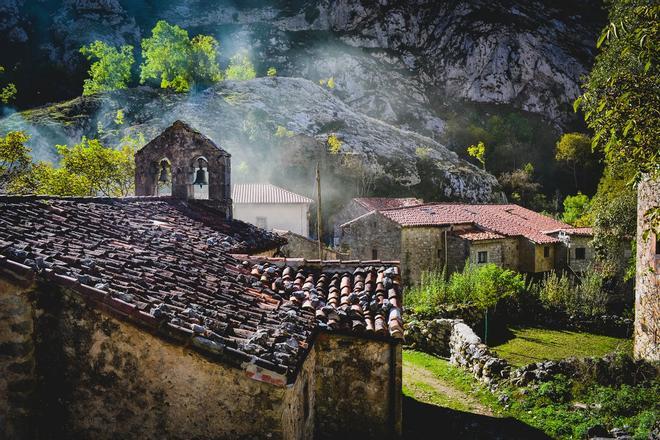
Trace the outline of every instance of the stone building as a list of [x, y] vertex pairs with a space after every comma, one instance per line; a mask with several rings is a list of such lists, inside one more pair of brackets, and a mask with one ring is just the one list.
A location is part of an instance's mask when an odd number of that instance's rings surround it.
[[135, 191], [137, 196], [171, 195], [176, 198], [184, 200], [203, 200], [205, 204], [218, 210], [228, 219], [232, 218], [231, 183], [231, 159], [230, 154], [218, 146], [211, 140], [182, 121], [176, 121], [162, 133], [139, 150], [135, 155], [136, 172]]
[[567, 268], [580, 273], [593, 262], [593, 251], [590, 245], [592, 233], [589, 228], [575, 228], [564, 223], [516, 205], [479, 205], [438, 203], [371, 211], [342, 225], [342, 247], [348, 249], [351, 258], [401, 260], [401, 268], [405, 282], [419, 282], [423, 271], [442, 270], [446, 265], [448, 272], [461, 270], [467, 261], [473, 264], [493, 263], [505, 267], [532, 274]]
[[255, 184], [234, 184], [232, 188], [232, 198], [235, 218], [254, 224], [261, 228], [271, 230], [275, 229], [287, 230], [305, 237], [309, 237], [309, 209], [314, 200], [304, 196], [270, 184]]
[[415, 198], [396, 198], [374, 197], [361, 197], [359, 198], [354, 198], [345, 206], [331, 218], [333, 224], [336, 225], [333, 232], [334, 245], [339, 246], [342, 241], [341, 232], [341, 225], [347, 222], [374, 210], [378, 210], [398, 208], [402, 207], [419, 205], [423, 203], [423, 200]]
[[[190, 192], [175, 188], [186, 180], [175, 178], [171, 197], [98, 198], [0, 197], [0, 439], [67, 438], [224, 439], [253, 438], [290, 439], [331, 438], [357, 435], [363, 438], [395, 438], [401, 433], [401, 291], [399, 270], [395, 262], [350, 263], [276, 259], [241, 261], [233, 253], [252, 253], [282, 245], [282, 238], [241, 221], [228, 220], [221, 204], [189, 198]], [[176, 173], [178, 161], [175, 154], [166, 156]], [[145, 186], [153, 175], [135, 178]], [[218, 163], [208, 154], [209, 168]]]
[[[660, 207], [660, 180], [647, 178], [639, 184], [638, 191], [637, 224], [636, 286], [635, 291], [635, 318], [634, 353], [636, 357], [657, 361], [660, 361], [660, 238], [657, 234], [657, 228], [654, 233], [649, 215], [651, 209]], [[658, 219], [656, 218], [656, 229], [658, 226]]]
[[[272, 231], [286, 240], [286, 244], [282, 245], [277, 252], [277, 256], [291, 258], [301, 258], [313, 260], [319, 258], [318, 241], [303, 236], [290, 231], [278, 230], [276, 229]], [[326, 260], [348, 259], [348, 255], [339, 252], [324, 245], [322, 251], [322, 258]]]

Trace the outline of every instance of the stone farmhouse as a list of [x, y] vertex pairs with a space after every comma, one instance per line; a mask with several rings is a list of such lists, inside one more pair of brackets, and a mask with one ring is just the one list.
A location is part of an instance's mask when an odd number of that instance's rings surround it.
[[634, 346], [634, 353], [636, 357], [643, 358], [654, 361], [660, 361], [660, 237], [653, 230], [649, 216], [650, 209], [660, 207], [660, 180], [647, 177], [639, 185], [638, 189], [636, 274]]
[[419, 205], [423, 203], [423, 200], [415, 198], [397, 198], [375, 197], [361, 197], [359, 198], [354, 198], [338, 212], [332, 216], [332, 221], [335, 226], [333, 233], [334, 246], [339, 247], [342, 242], [342, 232], [341, 225], [349, 221], [375, 210], [380, 210], [398, 208], [402, 207]]
[[[401, 282], [397, 262], [334, 262], [237, 257], [282, 245], [280, 237], [240, 221], [232, 220], [229, 196], [229, 156], [209, 140], [180, 122], [172, 125], [158, 142], [149, 144], [137, 154], [138, 183], [139, 193], [156, 191], [165, 157], [165, 177], [171, 176], [171, 197], [95, 198], [62, 198], [31, 196], [0, 196], [0, 438], [96, 438], [195, 439], [241, 438], [302, 439], [354, 436], [365, 438], [397, 438], [401, 431]], [[191, 186], [206, 178], [209, 186], [208, 199], [197, 200]], [[203, 154], [203, 164], [194, 161]]]
[[577, 228], [514, 204], [486, 205], [442, 203], [432, 203], [391, 209], [373, 210], [341, 225], [342, 235], [342, 247], [349, 250], [350, 257], [360, 259], [400, 259], [404, 282], [418, 283], [424, 271], [441, 270], [446, 266], [449, 272], [461, 270], [468, 259], [473, 264], [494, 263], [501, 266], [532, 274], [536, 274], [560, 268], [567, 268], [580, 273], [593, 261], [593, 250], [590, 245], [592, 234], [591, 228]]
[[261, 228], [271, 230], [275, 229], [291, 231], [304, 237], [309, 237], [309, 209], [314, 200], [270, 184], [255, 184], [233, 184], [232, 189], [233, 213], [235, 218], [254, 224]]

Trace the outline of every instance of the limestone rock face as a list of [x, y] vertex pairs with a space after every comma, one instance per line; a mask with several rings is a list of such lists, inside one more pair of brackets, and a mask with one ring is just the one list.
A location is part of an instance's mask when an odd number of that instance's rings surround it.
[[154, 2], [143, 0], [41, 0], [37, 7], [21, 0], [0, 1], [0, 47], [18, 55], [2, 62], [31, 64], [45, 60], [69, 73], [56, 87], [66, 89], [69, 97], [77, 95], [86, 69], [85, 61], [78, 52], [79, 47], [99, 38], [114, 45], [131, 44], [138, 48], [140, 39], [148, 34], [158, 18], [186, 27], [192, 35], [199, 33], [211, 34], [220, 40], [223, 62], [241, 47], [248, 47], [260, 73], [272, 65], [284, 76], [300, 76], [315, 81], [334, 76], [336, 87], [330, 91], [355, 109], [405, 129], [411, 129], [433, 137], [443, 131], [442, 111], [449, 98], [482, 103], [509, 104], [519, 109], [542, 115], [553, 124], [561, 126], [574, 117], [569, 105], [579, 93], [580, 77], [587, 72], [593, 59], [595, 40], [604, 20], [600, 0], [572, 2], [505, 0], [441, 1], [429, 0], [336, 0], [239, 2], [227, 0], [212, 2], [198, 0], [183, 2], [168, 0]]
[[[30, 145], [36, 158], [56, 160], [53, 149], [54, 144], [78, 142], [82, 135], [97, 136], [99, 126], [106, 145], [116, 145], [127, 130], [141, 132], [148, 142], [179, 118], [207, 136], [232, 155], [232, 177], [246, 173], [250, 179], [266, 181], [269, 177], [293, 179], [295, 175], [312, 170], [314, 162], [320, 157], [336, 165], [339, 176], [337, 183], [343, 190], [351, 187], [356, 171], [350, 165], [358, 165], [360, 173], [368, 174], [375, 184], [370, 189], [412, 193], [415, 186], [424, 185], [431, 188], [433, 198], [440, 200], [461, 200], [475, 202], [502, 201], [496, 180], [493, 176], [464, 161], [433, 139], [393, 126], [360, 113], [315, 83], [302, 79], [277, 77], [238, 82], [225, 81], [197, 94], [176, 94], [145, 87], [82, 98], [21, 113], [16, 113], [0, 121], [0, 134], [12, 130], [26, 130], [32, 137]], [[332, 133], [342, 141], [340, 156], [327, 153], [326, 140]], [[118, 109], [123, 109], [125, 123], [119, 127], [114, 121]], [[287, 130], [284, 136], [277, 135], [278, 126]]]

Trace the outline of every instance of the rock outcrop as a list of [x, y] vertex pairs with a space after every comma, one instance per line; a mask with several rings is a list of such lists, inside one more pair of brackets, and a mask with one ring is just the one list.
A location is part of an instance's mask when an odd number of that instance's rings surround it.
[[[225, 81], [196, 94], [177, 94], [144, 87], [81, 98], [12, 115], [0, 121], [0, 134], [13, 130], [26, 130], [31, 136], [30, 146], [36, 159], [54, 160], [54, 145], [58, 143], [77, 143], [82, 136], [101, 136], [107, 145], [117, 145], [126, 131], [142, 133], [148, 141], [179, 118], [211, 138], [232, 155], [234, 175], [239, 181], [242, 173], [252, 180], [286, 180], [289, 186], [295, 185], [296, 177], [305, 177], [300, 184], [302, 193], [309, 193], [310, 181], [306, 177], [314, 167], [309, 165], [320, 159], [328, 162], [326, 169], [335, 167], [336, 185], [328, 181], [328, 189], [350, 197], [356, 175], [367, 175], [373, 192], [414, 193], [415, 186], [422, 185], [432, 188], [435, 199], [481, 202], [502, 200], [496, 178], [466, 162], [434, 140], [396, 127], [359, 113], [326, 90], [307, 80], [278, 77], [238, 82]], [[333, 134], [342, 142], [339, 154], [329, 154], [326, 139]], [[124, 123], [120, 126], [113, 121], [119, 109], [124, 111]]]
[[[39, 102], [40, 97], [76, 96], [87, 66], [77, 48], [99, 38], [114, 45], [131, 44], [138, 48], [140, 38], [148, 35], [156, 20], [164, 19], [188, 29], [191, 34], [204, 33], [214, 35], [221, 43], [222, 56], [225, 60], [241, 47], [248, 47], [262, 74], [272, 64], [285, 76], [302, 76], [313, 81], [334, 76], [337, 86], [331, 91], [357, 110], [398, 126], [433, 136], [443, 132], [443, 115], [450, 98], [482, 103], [509, 104], [519, 109], [540, 114], [554, 124], [561, 125], [574, 116], [568, 106], [579, 93], [580, 77], [588, 71], [594, 56], [594, 42], [605, 20], [600, 1], [570, 2], [503, 0], [446, 1], [418, 0], [409, 1], [391, 0], [380, 1], [342, 0], [236, 2], [227, 0], [214, 2], [165, 0], [155, 3], [144, 0], [43, 0], [36, 6], [21, 0], [8, 0], [0, 4], [0, 51], [10, 54], [2, 59], [5, 64], [34, 67], [48, 62], [53, 73], [61, 72], [56, 85], [40, 86], [31, 102]], [[19, 76], [30, 77], [34, 84], [44, 80], [46, 66], [35, 72], [25, 71]]]

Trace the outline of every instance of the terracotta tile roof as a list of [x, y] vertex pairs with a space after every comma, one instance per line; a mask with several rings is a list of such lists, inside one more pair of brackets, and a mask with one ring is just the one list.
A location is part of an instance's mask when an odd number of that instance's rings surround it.
[[369, 211], [389, 209], [413, 206], [423, 204], [423, 200], [416, 198], [395, 198], [373, 197], [368, 198], [364, 197], [362, 198], [354, 198], [353, 200], [360, 205]]
[[234, 204], [310, 204], [314, 201], [307, 197], [294, 193], [283, 188], [268, 184], [234, 184], [232, 187], [232, 200]]
[[[244, 370], [249, 377], [283, 386], [294, 379], [318, 328], [341, 331], [368, 331], [357, 323], [358, 312], [352, 301], [347, 309], [342, 301], [337, 308], [330, 297], [335, 291], [333, 277], [299, 268], [287, 279], [276, 280], [280, 269], [264, 267], [259, 271], [235, 258], [228, 252], [251, 252], [250, 243], [280, 239], [243, 222], [227, 222], [207, 207], [171, 199], [145, 198], [110, 199], [65, 199], [30, 197], [0, 197], [0, 275], [31, 274], [72, 289], [101, 309], [130, 321], [137, 322], [203, 353]], [[397, 317], [400, 298], [397, 269], [362, 268], [339, 274], [340, 300], [344, 300], [346, 285], [362, 301], [369, 292], [369, 314], [362, 309], [363, 322], [377, 321], [380, 313], [388, 325]], [[389, 325], [391, 335], [398, 336], [396, 325]], [[315, 290], [310, 290], [307, 280], [311, 275]], [[306, 279], [299, 294], [299, 279]], [[393, 301], [384, 301], [390, 295], [397, 298]], [[307, 299], [315, 306], [310, 309]]]
[[472, 224], [483, 230], [497, 233], [507, 236], [523, 236], [536, 243], [554, 243], [560, 240], [543, 232], [549, 230], [571, 228], [571, 226], [547, 216], [535, 212], [514, 204], [490, 205], [466, 204], [449, 204], [437, 203], [380, 211], [385, 216], [403, 226], [436, 226], [458, 224]]
[[252, 275], [258, 277], [264, 286], [298, 307], [315, 314], [319, 328], [334, 331], [355, 333], [376, 336], [389, 336], [398, 339], [403, 339], [403, 324], [401, 312], [402, 301], [398, 261], [349, 261], [335, 260], [329, 261], [277, 258], [237, 256], [237, 258], [248, 258], [243, 264], [250, 262]]

